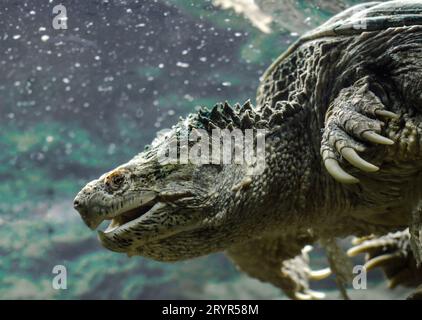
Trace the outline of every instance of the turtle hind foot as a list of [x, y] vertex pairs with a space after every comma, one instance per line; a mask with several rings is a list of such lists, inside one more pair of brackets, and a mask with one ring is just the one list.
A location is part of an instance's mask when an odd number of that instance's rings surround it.
[[315, 291], [310, 288], [310, 281], [320, 281], [329, 277], [332, 273], [329, 267], [319, 270], [312, 270], [309, 265], [310, 259], [308, 253], [312, 250], [312, 246], [306, 246], [299, 255], [291, 259], [283, 261], [281, 269], [281, 276], [285, 285], [283, 289], [290, 298], [297, 300], [317, 300], [324, 299], [325, 295], [323, 292]]
[[353, 241], [354, 247], [348, 250], [348, 256], [353, 257], [363, 253], [366, 255], [365, 259], [366, 261], [364, 266], [367, 272], [377, 268], [381, 268], [389, 282], [388, 286], [392, 289], [400, 285], [408, 287], [415, 287], [422, 283], [422, 267], [417, 265], [415, 258], [411, 249], [410, 240], [410, 235], [408, 229], [378, 237], [374, 237], [358, 238]]

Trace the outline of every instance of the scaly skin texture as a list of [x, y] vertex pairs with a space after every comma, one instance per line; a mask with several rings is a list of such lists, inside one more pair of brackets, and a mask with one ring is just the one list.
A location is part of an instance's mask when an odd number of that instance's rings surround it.
[[[321, 294], [310, 290], [309, 281], [321, 279], [329, 275], [326, 270], [313, 271], [309, 268], [308, 245], [318, 241], [326, 248], [331, 269], [336, 274], [339, 286], [346, 297], [345, 286], [350, 280], [351, 269], [346, 257], [336, 244], [336, 238], [352, 235], [361, 237], [373, 234], [379, 236], [416, 226], [418, 202], [422, 197], [422, 117], [422, 26], [398, 26], [365, 32], [326, 36], [310, 37], [271, 67], [263, 77], [258, 93], [256, 108], [248, 102], [243, 106], [223, 104], [191, 115], [154, 141], [149, 149], [112, 171], [89, 183], [76, 197], [75, 206], [88, 226], [94, 229], [104, 220], [112, 220], [109, 229], [98, 234], [102, 243], [109, 250], [143, 256], [162, 261], [178, 261], [224, 250], [239, 268], [251, 276], [279, 287], [290, 297], [296, 299], [322, 298]], [[160, 164], [159, 157], [171, 144], [198, 129], [204, 129], [211, 133], [216, 128], [232, 130], [266, 129], [265, 167], [262, 174], [250, 175], [253, 164]], [[419, 276], [422, 271], [411, 258], [402, 262]], [[391, 237], [390, 248], [404, 247], [400, 237]], [[407, 252], [422, 249], [416, 240], [413, 246], [405, 246]], [[378, 250], [371, 257], [379, 256], [384, 251]], [[422, 10], [422, 1], [413, 2]], [[396, 274], [387, 272], [389, 278]]]

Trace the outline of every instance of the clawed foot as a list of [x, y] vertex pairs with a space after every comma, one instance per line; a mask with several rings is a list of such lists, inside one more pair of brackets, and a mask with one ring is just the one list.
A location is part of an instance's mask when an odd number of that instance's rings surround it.
[[367, 84], [360, 87], [356, 85], [341, 91], [338, 97], [332, 104], [327, 112], [325, 127], [322, 139], [321, 150], [321, 155], [325, 166], [327, 170], [333, 178], [340, 182], [350, 184], [359, 182], [359, 180], [342, 169], [339, 163], [343, 158], [355, 167], [365, 172], [376, 172], [379, 168], [363, 159], [358, 154], [358, 152], [363, 152], [371, 145], [391, 145], [395, 142], [381, 135], [383, 126], [387, 120], [398, 118], [398, 115], [390, 111], [386, 110], [383, 104], [378, 97], [369, 90]]
[[327, 268], [315, 271], [310, 269], [309, 264], [309, 251], [313, 249], [310, 245], [303, 249], [301, 254], [292, 259], [284, 261], [281, 269], [282, 277], [286, 285], [284, 289], [290, 298], [298, 300], [309, 300], [324, 299], [326, 294], [316, 291], [310, 289], [309, 281], [317, 281], [322, 280], [330, 276], [331, 272], [330, 268]]
[[362, 253], [366, 254], [365, 270], [369, 271], [375, 268], [381, 267], [389, 281], [389, 287], [394, 288], [399, 285], [414, 287], [422, 282], [422, 268], [418, 267], [412, 253], [410, 245], [410, 236], [407, 230], [401, 232], [391, 233], [385, 236], [377, 238], [373, 237], [361, 238], [356, 239], [352, 242], [355, 246], [348, 250], [348, 255], [352, 257]]

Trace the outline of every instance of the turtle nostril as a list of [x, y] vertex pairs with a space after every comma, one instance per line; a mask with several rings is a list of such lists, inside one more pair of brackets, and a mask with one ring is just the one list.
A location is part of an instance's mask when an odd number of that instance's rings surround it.
[[81, 207], [81, 202], [79, 200], [75, 199], [73, 205], [74, 203], [74, 208], [77, 209]]

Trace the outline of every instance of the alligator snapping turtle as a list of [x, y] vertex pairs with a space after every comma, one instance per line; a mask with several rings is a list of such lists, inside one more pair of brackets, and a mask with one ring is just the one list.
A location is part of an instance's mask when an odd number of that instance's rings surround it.
[[[74, 206], [90, 228], [95, 229], [103, 220], [111, 220], [109, 227], [98, 234], [103, 246], [114, 251], [143, 256], [162, 261], [177, 261], [224, 250], [239, 268], [251, 276], [279, 287], [290, 297], [296, 299], [319, 298], [323, 295], [310, 289], [309, 281], [321, 279], [329, 275], [330, 270], [312, 271], [309, 267], [308, 246], [319, 241], [326, 250], [331, 270], [336, 274], [339, 287], [346, 296], [345, 285], [350, 281], [351, 267], [349, 260], [336, 243], [337, 238], [351, 236], [362, 237], [348, 253], [352, 256], [362, 252], [368, 252], [367, 269], [382, 266], [392, 287], [398, 284], [413, 285], [421, 283], [421, 218], [419, 201], [422, 197], [422, 76], [422, 1], [392, 1], [382, 3], [374, 2], [354, 7], [339, 14], [320, 27], [305, 35], [270, 66], [262, 78], [255, 108], [249, 101], [243, 105], [218, 104], [212, 110], [204, 109], [183, 119], [167, 133], [156, 138], [150, 147], [125, 164], [87, 184], [74, 199]], [[158, 155], [171, 144], [201, 128], [210, 133], [217, 129], [230, 130], [265, 129], [265, 166], [262, 175], [249, 175], [256, 163], [233, 164], [161, 163]]]

